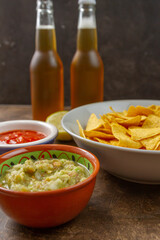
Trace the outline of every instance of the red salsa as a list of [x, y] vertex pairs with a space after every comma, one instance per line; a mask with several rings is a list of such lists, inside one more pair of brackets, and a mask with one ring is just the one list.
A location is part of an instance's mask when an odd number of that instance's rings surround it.
[[27, 130], [12, 130], [14, 131], [9, 131], [0, 133], [0, 144], [18, 144], [31, 142], [39, 140], [45, 138], [46, 136], [45, 134], [37, 131]]

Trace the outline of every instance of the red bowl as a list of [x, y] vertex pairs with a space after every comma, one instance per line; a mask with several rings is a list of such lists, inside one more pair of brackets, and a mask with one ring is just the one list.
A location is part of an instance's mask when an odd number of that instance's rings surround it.
[[71, 159], [75, 161], [80, 161], [90, 169], [91, 175], [87, 179], [82, 182], [72, 186], [65, 188], [51, 191], [37, 192], [22, 192], [9, 190], [4, 188], [0, 187], [0, 205], [4, 212], [10, 217], [20, 224], [25, 225], [31, 227], [50, 227], [59, 225], [64, 223], [72, 219], [78, 215], [84, 208], [87, 204], [92, 194], [95, 184], [97, 174], [99, 170], [99, 162], [97, 158], [91, 153], [87, 151], [80, 148], [66, 145], [46, 144], [48, 145], [43, 145], [31, 146], [24, 148], [20, 148], [6, 153], [0, 156], [0, 173], [2, 174], [6, 169], [14, 164], [25, 161], [26, 158], [31, 157], [38, 159], [44, 157], [44, 158], [51, 157], [56, 155], [58, 158], [62, 158]]

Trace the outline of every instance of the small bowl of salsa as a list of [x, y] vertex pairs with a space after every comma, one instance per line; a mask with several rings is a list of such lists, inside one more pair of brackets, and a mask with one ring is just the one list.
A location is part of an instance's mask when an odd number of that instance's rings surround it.
[[58, 132], [57, 128], [53, 125], [49, 124], [45, 122], [33, 120], [13, 120], [9, 121], [5, 121], [0, 123], [0, 154], [2, 154], [6, 152], [17, 148], [31, 146], [31, 145], [48, 144], [53, 143], [58, 134]]

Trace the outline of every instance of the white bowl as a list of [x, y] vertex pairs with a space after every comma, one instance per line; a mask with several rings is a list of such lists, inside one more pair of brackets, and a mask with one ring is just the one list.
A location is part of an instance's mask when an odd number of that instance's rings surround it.
[[15, 130], [29, 130], [38, 131], [43, 133], [47, 136], [46, 137], [40, 140], [35, 141], [26, 143], [16, 144], [0, 144], [0, 154], [17, 148], [30, 146], [35, 145], [44, 144], [48, 144], [53, 143], [58, 134], [58, 131], [56, 127], [52, 125], [45, 122], [33, 120], [10, 120], [12, 121], [8, 121], [0, 122], [0, 133]]
[[85, 139], [80, 136], [78, 126], [76, 122], [77, 118], [79, 120], [83, 128], [85, 128], [89, 117], [91, 113], [95, 113], [98, 117], [110, 111], [109, 107], [111, 106], [116, 111], [122, 111], [129, 108], [130, 105], [138, 106], [136, 105], [148, 106], [153, 104], [160, 105], [160, 100], [118, 100], [116, 101], [109, 101], [91, 104], [85, 105], [74, 109], [69, 112], [63, 117], [62, 121], [62, 125], [65, 130], [72, 136], [78, 146], [87, 150], [93, 153], [97, 156], [100, 161], [101, 167], [106, 170], [113, 175], [114, 175], [123, 179], [140, 183], [156, 184], [160, 184], [160, 151], [149, 150], [135, 149], [113, 146], [101, 143], [95, 142], [91, 140]]

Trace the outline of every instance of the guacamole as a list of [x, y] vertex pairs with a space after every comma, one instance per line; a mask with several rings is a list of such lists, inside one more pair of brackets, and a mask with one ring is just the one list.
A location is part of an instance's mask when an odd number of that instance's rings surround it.
[[83, 166], [74, 161], [63, 159], [53, 159], [37, 160], [35, 161], [30, 159], [26, 160], [24, 164], [19, 164], [15, 165], [4, 173], [0, 178], [0, 186], [9, 189], [17, 191], [31, 192], [44, 191], [54, 190], [63, 188], [71, 186], [83, 181], [90, 175], [89, 171]]

